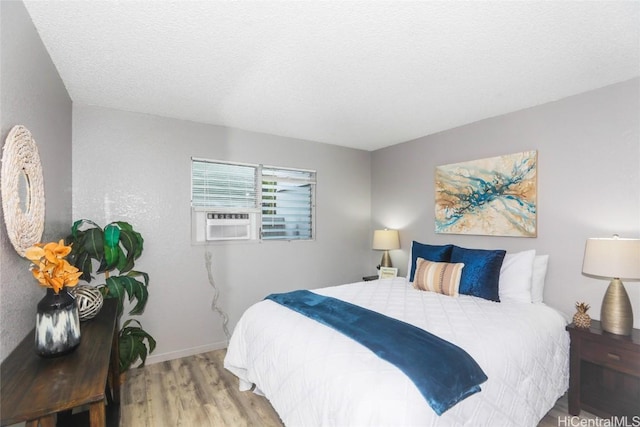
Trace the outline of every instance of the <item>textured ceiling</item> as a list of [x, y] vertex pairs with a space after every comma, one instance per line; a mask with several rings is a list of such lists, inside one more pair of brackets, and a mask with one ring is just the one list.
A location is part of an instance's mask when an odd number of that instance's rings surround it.
[[24, 1], [74, 103], [102, 106], [372, 150], [505, 113], [537, 105], [640, 76], [640, 1], [569, 2], [559, 1], [520, 2], [290, 1], [28, 1]]

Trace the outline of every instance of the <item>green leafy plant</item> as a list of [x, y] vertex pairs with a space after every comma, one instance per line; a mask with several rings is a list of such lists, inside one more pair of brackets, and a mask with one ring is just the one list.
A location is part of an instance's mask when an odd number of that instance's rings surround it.
[[[66, 240], [67, 245], [71, 244], [72, 248], [68, 260], [83, 273], [79, 278], [89, 283], [93, 278], [94, 260], [99, 264], [95, 274], [104, 274], [105, 282], [98, 287], [105, 298], [118, 298], [118, 315], [122, 317], [125, 298], [134, 305], [128, 315], [139, 315], [143, 313], [149, 296], [148, 291], [149, 277], [147, 273], [134, 270], [135, 262], [142, 254], [144, 239], [129, 223], [121, 221], [113, 222], [102, 228], [93, 221], [84, 219], [75, 221]], [[119, 351], [121, 372], [128, 370], [136, 361], [140, 360], [139, 368], [145, 365], [147, 355], [155, 350], [156, 342], [152, 336], [145, 331], [137, 320], [129, 319], [122, 326], [119, 332]]]
[[[140, 366], [144, 366], [145, 361], [148, 353], [154, 350], [156, 344], [155, 340], [147, 332], [143, 330], [141, 324], [137, 320], [129, 319], [123, 325], [119, 333], [119, 351], [121, 372], [129, 368], [133, 362], [140, 358], [142, 362]], [[130, 326], [134, 321], [136, 325]]]

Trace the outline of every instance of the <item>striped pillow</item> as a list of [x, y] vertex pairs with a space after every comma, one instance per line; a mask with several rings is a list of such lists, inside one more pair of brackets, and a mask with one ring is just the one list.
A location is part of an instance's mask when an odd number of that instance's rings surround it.
[[464, 263], [455, 263], [433, 262], [418, 257], [413, 285], [415, 289], [434, 292], [450, 296], [457, 297], [459, 293], [458, 291]]

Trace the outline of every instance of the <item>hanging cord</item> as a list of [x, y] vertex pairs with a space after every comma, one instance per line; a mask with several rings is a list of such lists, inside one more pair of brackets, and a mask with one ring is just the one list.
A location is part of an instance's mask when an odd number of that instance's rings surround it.
[[205, 258], [208, 275], [208, 279], [210, 283], [214, 290], [214, 294], [212, 302], [211, 307], [213, 311], [217, 312], [222, 319], [222, 327], [228, 342], [230, 338], [230, 334], [227, 326], [228, 320], [228, 316], [217, 304], [218, 298], [220, 293], [215, 284], [212, 273], [211, 262], [212, 258], [212, 254], [207, 250], [205, 253]]

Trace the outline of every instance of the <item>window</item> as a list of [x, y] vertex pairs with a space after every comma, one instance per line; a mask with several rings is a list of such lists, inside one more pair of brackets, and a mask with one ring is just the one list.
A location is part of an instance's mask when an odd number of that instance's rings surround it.
[[[205, 214], [220, 212], [251, 213], [257, 218], [250, 223], [260, 230], [252, 235], [258, 235], [261, 240], [310, 240], [315, 238], [315, 193], [316, 171], [196, 159], [192, 159], [192, 208]], [[209, 234], [197, 230], [193, 233], [204, 236]], [[196, 228], [201, 226], [195, 223]]]
[[308, 240], [314, 237], [313, 227], [315, 172], [271, 167], [261, 167], [262, 223], [262, 240]]
[[205, 161], [192, 159], [192, 207], [219, 208], [257, 208], [257, 194], [256, 187], [257, 167], [249, 165]]

